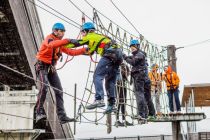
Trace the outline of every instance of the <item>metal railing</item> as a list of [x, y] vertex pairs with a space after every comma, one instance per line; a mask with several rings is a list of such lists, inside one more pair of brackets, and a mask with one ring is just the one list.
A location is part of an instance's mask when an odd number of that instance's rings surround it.
[[[99, 138], [83, 138], [67, 139], [70, 140], [172, 140], [172, 135], [156, 135], [152, 136], [141, 136], [125, 137], [114, 137], [104, 138], [106, 137], [102, 138], [103, 137]], [[191, 140], [210, 140], [210, 132], [199, 132], [197, 133], [189, 133], [188, 135], [184, 134], [182, 138], [182, 139], [186, 139], [187, 137]]]
[[142, 136], [128, 137], [119, 137], [105, 138], [95, 138], [81, 139], [75, 139], [78, 140], [172, 140], [172, 135], [158, 135], [156, 136]]

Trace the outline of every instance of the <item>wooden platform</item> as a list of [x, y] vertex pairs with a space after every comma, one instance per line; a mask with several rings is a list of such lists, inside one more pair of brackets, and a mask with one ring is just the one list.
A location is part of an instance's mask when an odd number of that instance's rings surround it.
[[169, 115], [164, 115], [161, 117], [154, 120], [148, 120], [148, 122], [169, 122], [184, 121], [200, 121], [206, 118], [206, 115], [203, 113], [185, 113], [181, 114], [177, 114]]

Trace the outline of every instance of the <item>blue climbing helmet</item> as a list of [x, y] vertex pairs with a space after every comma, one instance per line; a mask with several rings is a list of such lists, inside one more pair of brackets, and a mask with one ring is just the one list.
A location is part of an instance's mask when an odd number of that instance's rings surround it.
[[65, 31], [65, 28], [63, 24], [61, 23], [55, 23], [52, 28], [52, 30], [61, 30]]
[[138, 40], [131, 40], [130, 43], [130, 47], [136, 45], [134, 46], [139, 46], [140, 44]]
[[157, 70], [159, 68], [158, 64], [152, 64], [151, 68], [155, 70]]
[[95, 27], [93, 23], [91, 22], [87, 22], [83, 24], [82, 27], [82, 31], [87, 30], [95, 29]]

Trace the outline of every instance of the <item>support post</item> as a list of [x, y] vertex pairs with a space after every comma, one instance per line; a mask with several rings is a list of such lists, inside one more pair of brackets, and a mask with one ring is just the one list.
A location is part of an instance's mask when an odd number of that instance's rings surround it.
[[[192, 112], [195, 113], [195, 105], [194, 92], [194, 88], [191, 89], [192, 93]], [[193, 132], [196, 132], [196, 122], [192, 122], [193, 128]]]
[[[175, 52], [176, 52], [176, 48], [175, 45], [168, 45], [167, 47], [167, 51], [168, 65], [172, 67], [173, 71], [177, 72], [176, 64], [176, 60], [177, 60]], [[173, 140], [181, 140], [181, 132], [180, 121], [175, 121], [173, 122], [172, 123], [172, 134]], [[176, 107], [176, 105], [173, 106]]]
[[173, 71], [177, 72], [176, 65], [176, 60], [177, 60], [175, 52], [176, 52], [176, 47], [173, 45], [168, 45], [167, 50], [168, 65], [170, 65], [172, 67]]
[[181, 140], [181, 132], [180, 125], [180, 121], [176, 121], [172, 122], [172, 134], [173, 140]]
[[106, 123], [107, 125], [107, 134], [110, 134], [112, 130], [112, 117], [111, 113], [110, 113], [106, 115], [107, 117]]
[[164, 137], [164, 135], [160, 135], [160, 139], [162, 140], [166, 139]]
[[[76, 118], [76, 100], [77, 96], [76, 98], [77, 88], [77, 84], [75, 82], [74, 91], [74, 118]], [[74, 122], [74, 136], [76, 133], [76, 122]]]

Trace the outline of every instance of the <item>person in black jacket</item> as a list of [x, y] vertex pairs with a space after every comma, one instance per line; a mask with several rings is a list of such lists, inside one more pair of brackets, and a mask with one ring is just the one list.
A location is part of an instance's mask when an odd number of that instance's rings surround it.
[[156, 114], [155, 111], [156, 113], [154, 106], [153, 101], [152, 103], [151, 90], [151, 81], [149, 77], [148, 70], [148, 63], [146, 58], [147, 56], [145, 52], [141, 50], [138, 51], [142, 52], [145, 56], [145, 72], [146, 76], [145, 77], [144, 92], [145, 97], [147, 105], [148, 110], [147, 115], [147, 119], [152, 120], [154, 120], [156, 118]]
[[[123, 62], [120, 66], [120, 67], [117, 77], [116, 87], [117, 101], [117, 108], [116, 119], [117, 119], [115, 123], [116, 126], [129, 126], [134, 125], [132, 124], [127, 121], [126, 120], [126, 107], [127, 97], [127, 93], [126, 82], [128, 82], [128, 78], [130, 70], [128, 66], [124, 63]], [[122, 114], [122, 122], [120, 122], [119, 117], [120, 113], [119, 115], [120, 110]]]
[[133, 55], [129, 56], [123, 55], [125, 61], [132, 66], [131, 73], [132, 80], [134, 81], [134, 90], [136, 98], [137, 106], [137, 118], [143, 120], [147, 118], [147, 103], [145, 97], [145, 93], [144, 89], [145, 83], [147, 79], [147, 73], [146, 58], [145, 54], [141, 51], [140, 50], [140, 45], [138, 40], [131, 40], [130, 44], [130, 48]]

